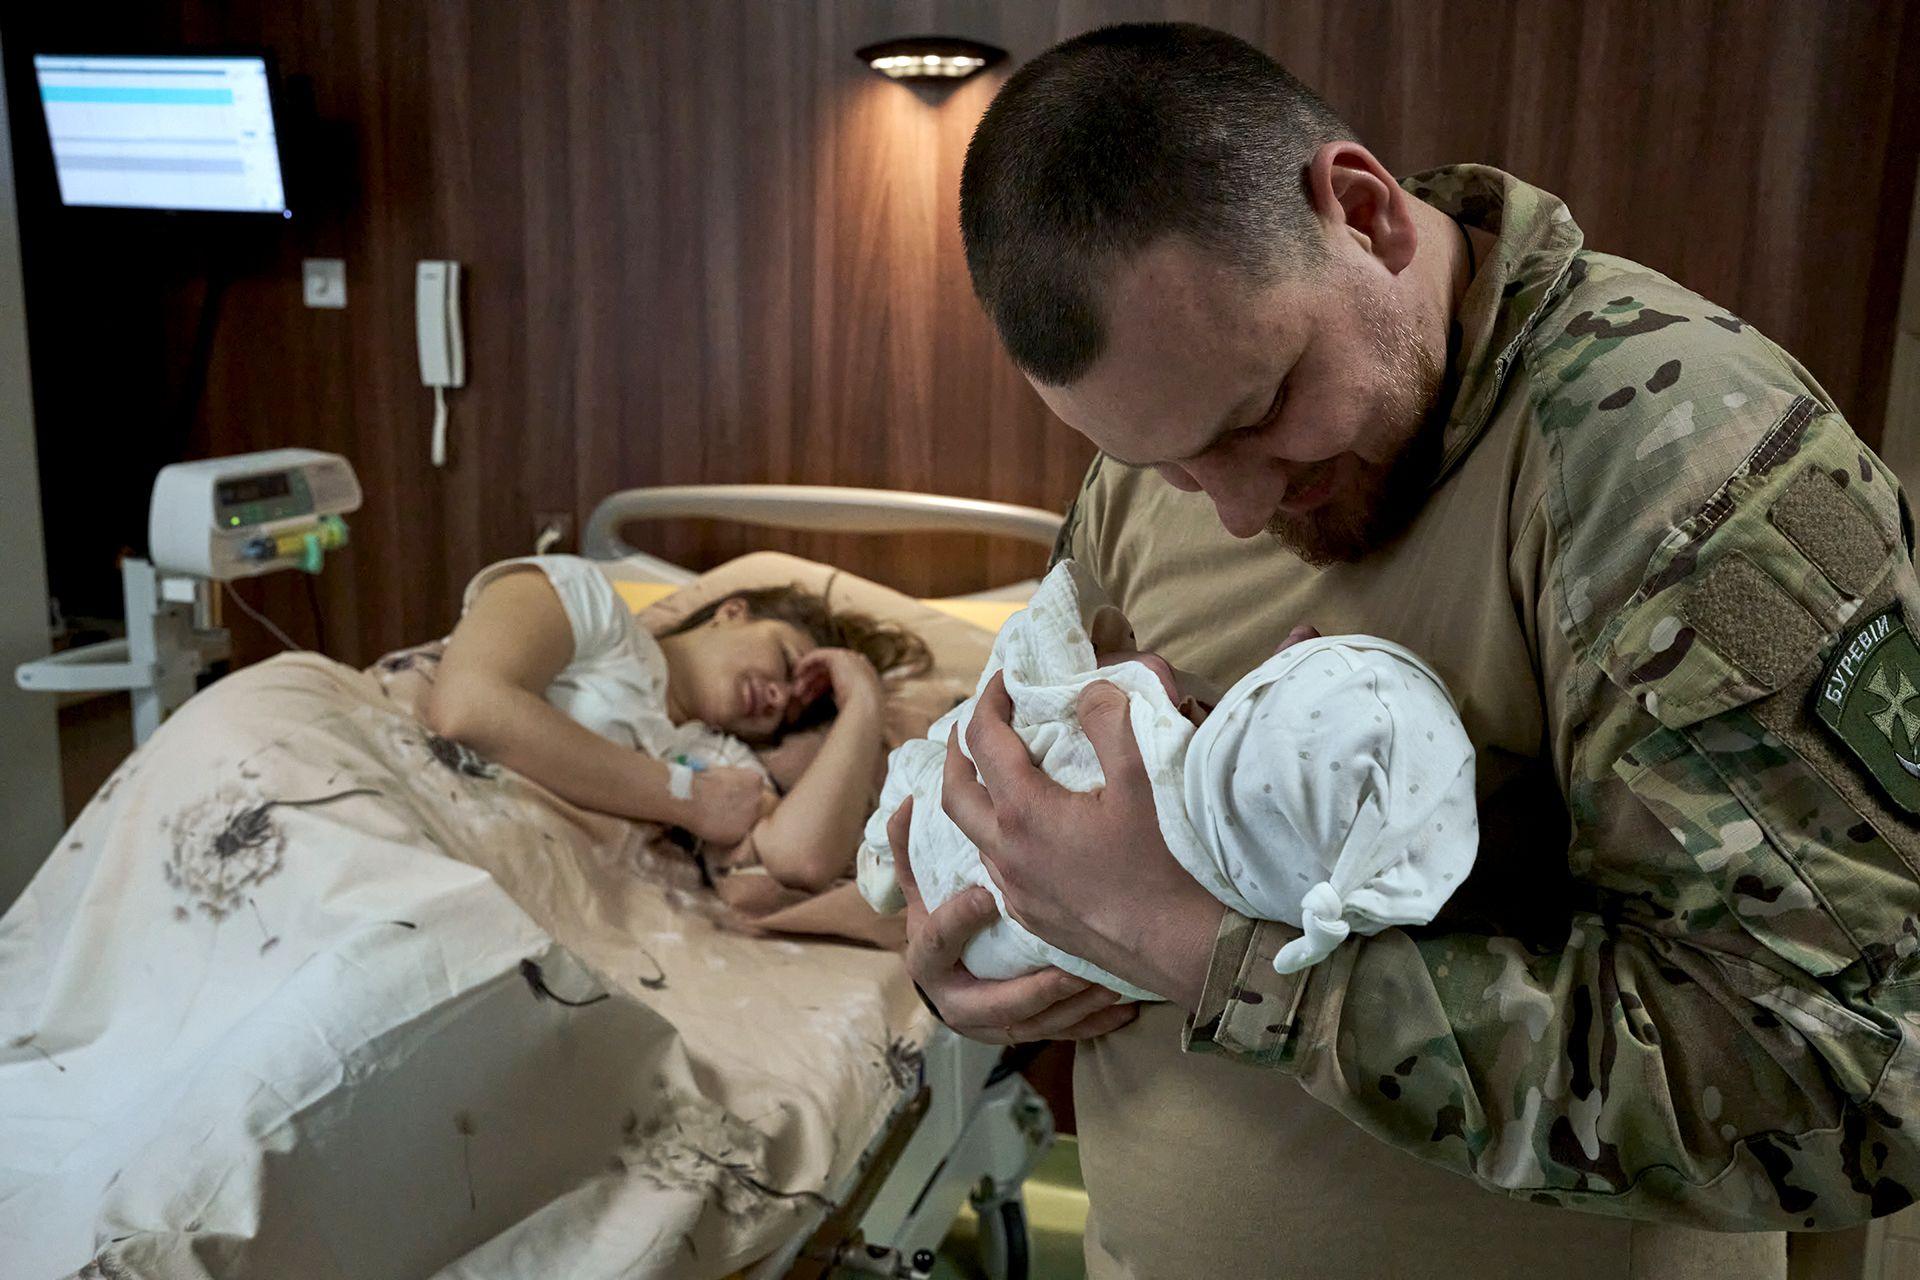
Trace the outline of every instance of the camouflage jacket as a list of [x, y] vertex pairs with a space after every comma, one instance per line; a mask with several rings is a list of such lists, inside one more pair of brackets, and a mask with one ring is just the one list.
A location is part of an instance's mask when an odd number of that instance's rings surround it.
[[[1562, 847], [1574, 887], [1571, 921], [1547, 944], [1438, 926], [1353, 938], [1308, 972], [1278, 976], [1270, 960], [1295, 930], [1227, 913], [1187, 1047], [1298, 1075], [1306, 1089], [1378, 1137], [1516, 1198], [1723, 1229], [1834, 1228], [1904, 1207], [1920, 1179], [1920, 662], [1902, 621], [1919, 604], [1906, 506], [1896, 482], [1804, 370], [1750, 326], [1644, 266], [1588, 251], [1560, 201], [1494, 170], [1462, 165], [1407, 180], [1418, 198], [1499, 236], [1505, 282], [1488, 314], [1466, 317], [1457, 396], [1444, 434], [1443, 469], [1457, 465], [1494, 415], [1522, 414], [1521, 434], [1548, 458], [1539, 646], [1561, 651], [1544, 697], [1570, 830]], [[1078, 554], [1079, 511], [1061, 543]]]

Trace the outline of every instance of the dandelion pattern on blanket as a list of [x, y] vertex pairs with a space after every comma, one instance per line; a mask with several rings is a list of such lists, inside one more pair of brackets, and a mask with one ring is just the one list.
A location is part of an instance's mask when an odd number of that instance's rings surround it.
[[442, 766], [454, 773], [468, 778], [493, 779], [499, 774], [497, 767], [463, 743], [429, 732], [426, 736], [426, 746], [431, 757]]
[[437, 640], [390, 653], [377, 660], [367, 671], [377, 682], [387, 698], [409, 713], [414, 712], [420, 700], [431, 686], [444, 654], [445, 640]]
[[427, 761], [463, 781], [495, 781], [501, 777], [500, 767], [465, 744], [432, 732], [408, 709], [388, 720], [384, 732], [388, 749], [400, 759], [395, 761], [403, 774], [414, 772], [414, 764], [406, 757], [424, 755]]
[[442, 659], [444, 651], [444, 641], [436, 641], [387, 654], [379, 659], [370, 670], [378, 676], [389, 676], [411, 671], [417, 672], [431, 683], [431, 672]]
[[755, 1220], [780, 1207], [803, 1205], [831, 1209], [831, 1202], [814, 1189], [780, 1189], [767, 1181], [767, 1136], [710, 1099], [674, 1088], [664, 1077], [656, 1077], [653, 1085], [662, 1105], [646, 1122], [630, 1111], [622, 1127], [623, 1144], [613, 1159], [614, 1168], [661, 1190], [692, 1192], [715, 1203], [724, 1215], [737, 1220]]
[[279, 871], [286, 846], [285, 832], [271, 817], [272, 802], [231, 783], [181, 809], [163, 824], [172, 846], [162, 870], [167, 882], [213, 920], [222, 920], [241, 905], [246, 890]]
[[925, 1074], [924, 1051], [921, 1045], [901, 1037], [891, 1037], [881, 1050], [879, 1064], [896, 1090], [916, 1090], [923, 1083]]
[[226, 784], [193, 802], [162, 822], [171, 847], [161, 871], [168, 884], [216, 922], [240, 908], [248, 890], [280, 871], [287, 844], [284, 828], [271, 813], [277, 807], [306, 807], [330, 803], [353, 796], [378, 794], [369, 788], [358, 788], [333, 795], [301, 800], [268, 799], [244, 784]]

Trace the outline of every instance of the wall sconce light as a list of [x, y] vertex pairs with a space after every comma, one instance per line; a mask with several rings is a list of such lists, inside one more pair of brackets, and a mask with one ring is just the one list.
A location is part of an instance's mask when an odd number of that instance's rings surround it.
[[1006, 58], [1005, 51], [993, 46], [957, 37], [921, 36], [884, 41], [858, 49], [856, 55], [878, 73], [891, 79], [912, 84], [955, 84]]

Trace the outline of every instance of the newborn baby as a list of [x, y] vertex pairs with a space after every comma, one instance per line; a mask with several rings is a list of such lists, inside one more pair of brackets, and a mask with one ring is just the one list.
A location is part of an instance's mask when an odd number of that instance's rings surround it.
[[1052, 964], [1137, 1000], [1158, 998], [1040, 940], [1011, 919], [975, 848], [941, 809], [942, 768], [951, 727], [965, 728], [993, 672], [1003, 671], [1015, 729], [1042, 771], [1072, 791], [1092, 790], [1104, 782], [1096, 753], [1077, 723], [1077, 699], [1085, 686], [1102, 679], [1126, 693], [1131, 725], [1150, 779], [1162, 835], [1176, 860], [1218, 899], [1244, 916], [1284, 921], [1304, 930], [1275, 957], [1276, 970], [1293, 973], [1322, 959], [1350, 933], [1429, 922], [1471, 868], [1478, 847], [1472, 747], [1440, 678], [1415, 656], [1391, 642], [1364, 636], [1310, 638], [1279, 651], [1208, 707], [1158, 656], [1133, 654], [1130, 628], [1088, 574], [1067, 560], [1048, 574], [1029, 605], [1003, 628], [974, 696], [892, 753], [879, 807], [867, 824], [856, 870], [861, 893], [877, 911], [904, 908], [886, 831], [887, 821], [906, 797], [914, 798], [908, 847], [915, 880], [929, 911], [976, 884], [991, 892], [1004, 914], [969, 942], [964, 963], [979, 978], [1007, 978]]

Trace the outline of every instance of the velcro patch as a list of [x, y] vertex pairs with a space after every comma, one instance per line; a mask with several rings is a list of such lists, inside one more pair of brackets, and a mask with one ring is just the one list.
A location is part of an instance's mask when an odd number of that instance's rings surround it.
[[1863, 764], [1893, 803], [1909, 814], [1920, 814], [1920, 648], [1909, 631], [1898, 603], [1876, 613], [1843, 636], [1814, 689], [1812, 706], [1820, 719]]
[[1888, 563], [1888, 546], [1880, 529], [1824, 470], [1809, 468], [1802, 472], [1769, 509], [1769, 520], [1844, 593], [1855, 598], [1866, 595]]
[[1776, 689], [1817, 654], [1823, 638], [1822, 631], [1808, 610], [1739, 551], [1722, 556], [1705, 574], [1681, 607], [1682, 617], [1698, 634], [1766, 689]]

